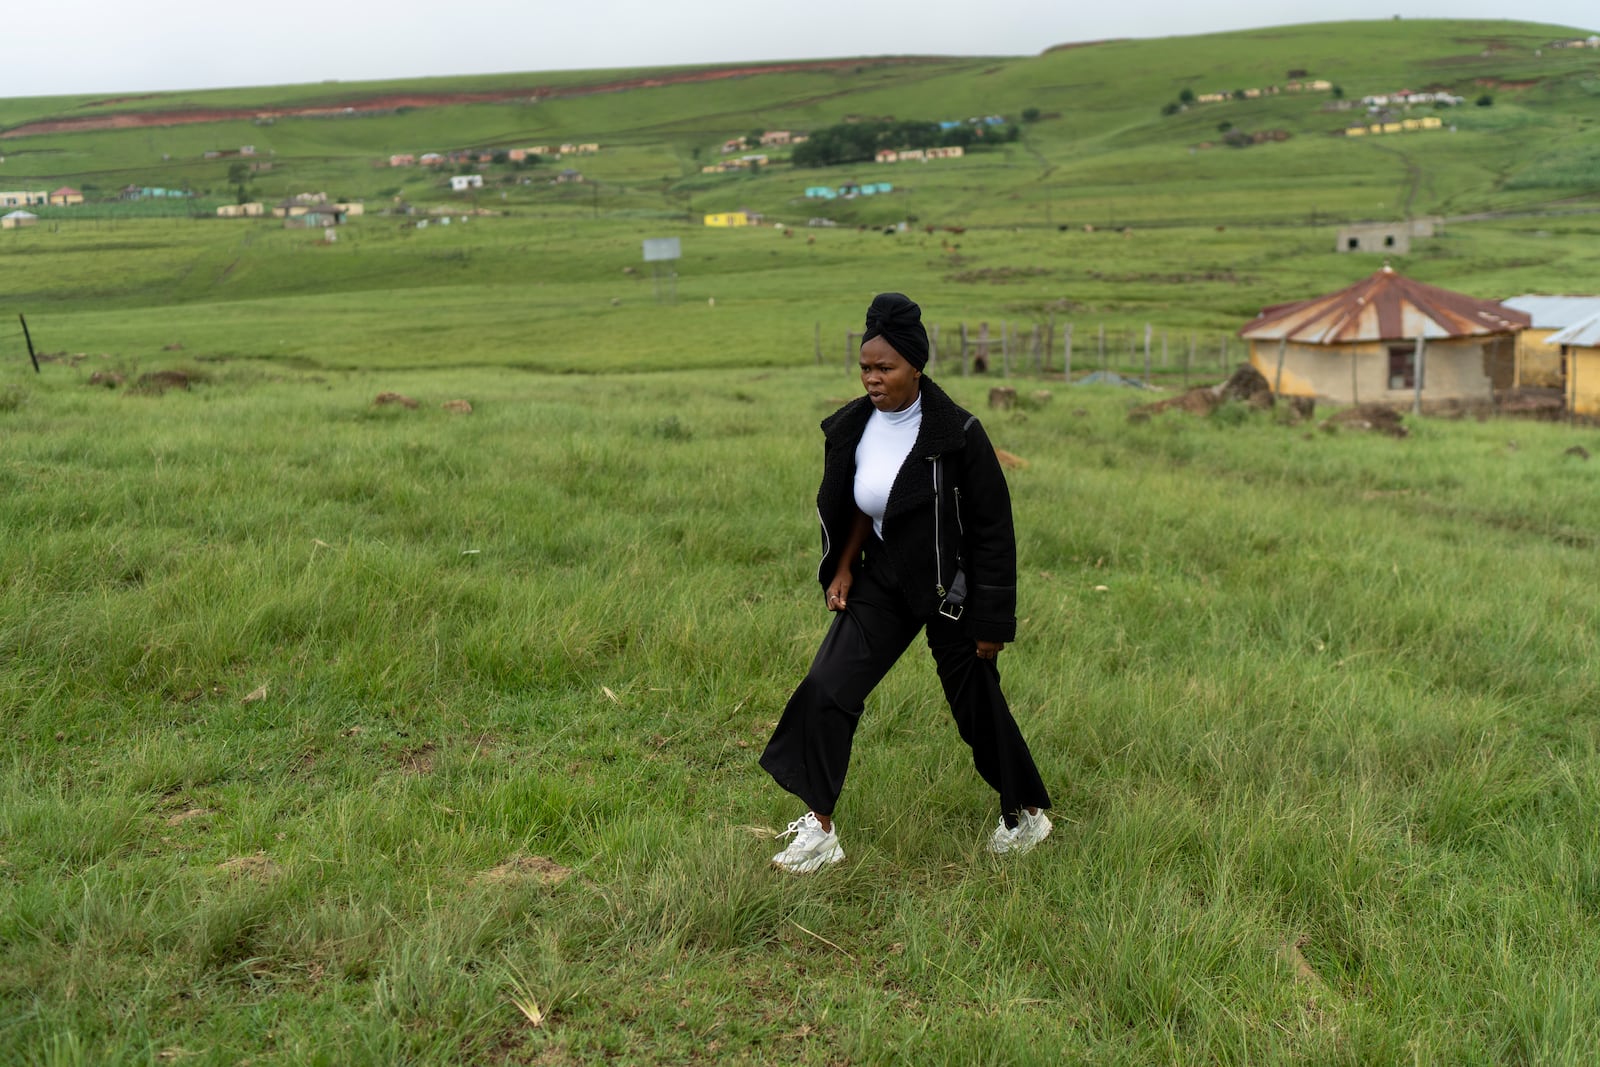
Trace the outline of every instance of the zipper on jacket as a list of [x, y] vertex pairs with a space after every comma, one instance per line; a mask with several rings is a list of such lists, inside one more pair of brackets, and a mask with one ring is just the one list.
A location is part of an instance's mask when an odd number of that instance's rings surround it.
[[940, 457], [936, 455], [931, 457], [934, 494], [935, 514], [935, 527], [934, 534], [936, 557], [936, 564], [935, 587], [937, 595], [943, 600], [946, 596], [946, 590], [942, 583], [942, 554], [940, 540], [940, 486], [939, 482], [940, 466]]
[[818, 564], [818, 573], [820, 578], [823, 566], [831, 549], [831, 538], [827, 527], [819, 506], [817, 507], [817, 514], [822, 531], [823, 545], [823, 552]]
[[958, 531], [964, 538], [964, 525], [961, 513], [961, 487], [958, 485], [953, 487], [954, 498], [956, 517], [958, 525]]

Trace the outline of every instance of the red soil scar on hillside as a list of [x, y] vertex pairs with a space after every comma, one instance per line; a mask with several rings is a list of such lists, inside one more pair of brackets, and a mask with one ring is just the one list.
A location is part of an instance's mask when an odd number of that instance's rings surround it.
[[[288, 117], [332, 117], [341, 115], [392, 111], [401, 108], [425, 108], [529, 99], [542, 100], [720, 80], [766, 74], [851, 70], [862, 67], [940, 62], [944, 57], [897, 56], [839, 60], [802, 61], [667, 72], [643, 77], [606, 82], [555, 87], [546, 86], [479, 92], [429, 93], [399, 93], [354, 97], [338, 103], [276, 108], [200, 108], [139, 111], [34, 121], [0, 132], [0, 139], [37, 135]], [[108, 105], [139, 98], [122, 97], [96, 102]]]

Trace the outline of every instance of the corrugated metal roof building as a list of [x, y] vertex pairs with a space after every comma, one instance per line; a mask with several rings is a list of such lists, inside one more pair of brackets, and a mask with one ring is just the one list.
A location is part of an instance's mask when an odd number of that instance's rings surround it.
[[1531, 326], [1517, 337], [1515, 387], [1562, 388], [1566, 384], [1565, 371], [1560, 347], [1545, 344], [1552, 334], [1600, 312], [1600, 296], [1580, 296], [1528, 294], [1504, 300], [1506, 306], [1529, 313]]
[[1563, 363], [1565, 391], [1568, 409], [1577, 415], [1600, 416], [1600, 307], [1594, 313], [1552, 333], [1544, 343], [1548, 347], [1559, 353]]
[[1283, 395], [1319, 396], [1340, 403], [1491, 401], [1496, 389], [1511, 388], [1514, 373], [1515, 334], [1528, 325], [1529, 315], [1493, 301], [1479, 299], [1405, 278], [1387, 267], [1342, 290], [1316, 298], [1270, 307], [1238, 332], [1251, 344], [1251, 361]]

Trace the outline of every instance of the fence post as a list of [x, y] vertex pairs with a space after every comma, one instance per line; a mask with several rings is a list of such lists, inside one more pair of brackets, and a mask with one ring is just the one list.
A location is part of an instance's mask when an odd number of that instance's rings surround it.
[[[1425, 374], [1425, 337], [1419, 336], [1416, 340], [1414, 373], [1415, 385], [1413, 414], [1420, 416]], [[1281, 376], [1281, 360], [1280, 362], [1280, 378]]]
[[19, 312], [19, 319], [24, 335], [27, 348], [33, 368], [37, 375], [41, 373], [39, 364], [27, 325], [23, 314]]
[[1169, 366], [1168, 333], [1164, 328], [1162, 338], [1162, 364], [1163, 370], [1166, 370]]
[[933, 366], [936, 360], [939, 334], [939, 327], [936, 323], [933, 328], [930, 337], [930, 345], [928, 365]]
[[815, 360], [817, 365], [821, 367], [823, 360], [822, 351], [820, 341], [820, 321], [816, 321], [814, 331], [814, 344]]
[[968, 373], [967, 348], [968, 343], [967, 338], [967, 329], [963, 320], [959, 325], [960, 341], [960, 373], [962, 377], [966, 377]]
[[1151, 372], [1151, 354], [1152, 326], [1147, 321], [1144, 332], [1144, 382], [1146, 386], [1150, 386]]
[[1002, 368], [1002, 378], [1009, 378], [1010, 339], [1011, 327], [1009, 322], [1002, 321], [1001, 328]]
[[1190, 383], [1191, 368], [1195, 353], [1195, 342], [1194, 335], [1191, 334], [1185, 356], [1183, 368], [1183, 384], [1186, 390]]
[[1070, 385], [1071, 380], [1072, 360], [1073, 324], [1069, 322], [1065, 325], [1064, 356], [1064, 381]]
[[1105, 326], [1102, 321], [1099, 325], [1099, 354], [1102, 372], [1107, 369], [1107, 355], [1105, 339]]

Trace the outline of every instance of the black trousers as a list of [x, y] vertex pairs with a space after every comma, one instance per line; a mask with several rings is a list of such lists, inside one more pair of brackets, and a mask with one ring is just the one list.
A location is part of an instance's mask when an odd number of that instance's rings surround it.
[[792, 696], [759, 762], [780, 786], [799, 797], [815, 813], [831, 817], [844, 784], [854, 736], [866, 699], [923, 628], [959, 734], [971, 749], [976, 770], [999, 795], [1001, 816], [1013, 826], [1020, 808], [1049, 808], [1049, 798], [1027, 745], [1002, 693], [996, 660], [977, 658], [975, 642], [958, 622], [937, 614], [927, 619], [912, 614], [882, 556], [874, 566], [871, 548], [848, 596], [848, 609], [836, 614], [807, 675]]

